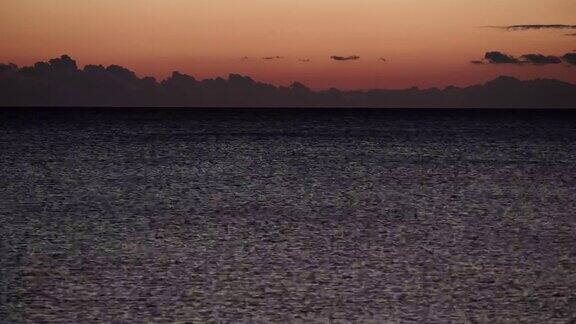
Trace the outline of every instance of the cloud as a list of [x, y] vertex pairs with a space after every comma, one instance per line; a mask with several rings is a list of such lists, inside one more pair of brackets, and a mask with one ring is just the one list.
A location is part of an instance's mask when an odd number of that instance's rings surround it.
[[279, 56], [267, 56], [269, 57], [264, 57], [261, 59], [266, 60], [273, 60], [282, 59], [285, 57]]
[[306, 63], [309, 62], [311, 62], [311, 60], [307, 58], [303, 58], [305, 59], [299, 59], [298, 61]]
[[565, 29], [576, 29], [576, 25], [556, 24], [531, 24], [527, 25], [520, 25], [498, 26], [484, 26], [490, 28], [501, 29], [511, 31], [537, 30], [548, 29], [560, 30]]
[[565, 62], [572, 65], [576, 65], [576, 53], [566, 53], [562, 58]]
[[576, 33], [571, 33], [569, 34], [565, 34], [565, 36], [576, 36]]
[[356, 55], [352, 55], [354, 56], [331, 56], [332, 61], [333, 60], [340, 61], [359, 60], [360, 58], [360, 57]]
[[526, 62], [537, 65], [558, 64], [562, 63], [562, 59], [560, 57], [554, 56], [547, 56], [540, 54], [525, 54], [527, 55], [523, 55], [520, 57], [526, 61]]
[[9, 72], [17, 72], [18, 70], [18, 66], [12, 63], [10, 63], [6, 64], [0, 63], [0, 73]]
[[380, 57], [379, 60], [383, 62], [387, 62], [387, 59], [383, 57]]
[[513, 56], [496, 51], [492, 51], [494, 52], [487, 52], [485, 55], [485, 59], [488, 63], [495, 64], [521, 64], [522, 62], [517, 58]]
[[[140, 78], [133, 72], [121, 66], [113, 65], [106, 67], [99, 65], [88, 65], [78, 70], [76, 64], [70, 57], [64, 57], [20, 68], [14, 65], [0, 64], [0, 106], [102, 106], [113, 107], [136, 106], [179, 106], [212, 107], [232, 106], [241, 107], [359, 107], [465, 107], [574, 107], [576, 103], [576, 85], [551, 79], [524, 81], [509, 77], [501, 77], [488, 83], [464, 88], [448, 87], [444, 90], [426, 89], [348, 91], [333, 89], [326, 91], [313, 91], [298, 82], [289, 87], [280, 87], [255, 81], [245, 76], [231, 74], [227, 80], [222, 78], [198, 80], [191, 76], [177, 72], [159, 83], [153, 78]], [[492, 60], [515, 61], [519, 59], [501, 53], [490, 56]], [[576, 53], [568, 53], [561, 57], [566, 62], [576, 66]], [[537, 53], [522, 60], [538, 61], [542, 59]]]
[[78, 68], [75, 60], [73, 60], [70, 56], [66, 55], [63, 55], [59, 58], [57, 58], [49, 60], [50, 65], [52, 69], [56, 70], [67, 71], [76, 71]]
[[540, 65], [556, 65], [565, 62], [571, 65], [576, 65], [576, 53], [568, 53], [563, 56], [559, 56], [538, 54], [524, 54], [518, 58], [498, 51], [491, 52], [486, 52], [484, 60], [474, 60], [470, 63], [480, 65], [485, 64], [515, 64], [519, 65], [523, 64]]

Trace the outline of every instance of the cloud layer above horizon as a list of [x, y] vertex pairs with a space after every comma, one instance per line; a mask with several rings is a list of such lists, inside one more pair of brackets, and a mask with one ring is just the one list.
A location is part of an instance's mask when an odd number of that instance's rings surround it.
[[421, 89], [416, 87], [400, 90], [374, 89], [363, 91], [344, 91], [334, 88], [316, 92], [300, 82], [293, 82], [288, 88], [256, 81], [250, 77], [232, 73], [226, 78], [219, 78], [199, 80], [194, 77], [176, 71], [169, 77], [159, 82], [153, 77], [139, 77], [132, 71], [119, 65], [106, 66], [90, 64], [81, 69], [70, 56], [64, 55], [46, 62], [38, 62], [31, 66], [19, 67], [13, 64], [0, 64], [0, 106], [105, 106], [109, 107], [142, 106], [164, 107], [169, 106], [217, 107], [224, 106], [247, 107], [335, 107], [449, 107], [540, 107], [553, 104], [556, 108], [576, 104], [576, 85], [552, 79], [543, 79], [524, 81], [511, 77], [502, 76], [483, 84], [462, 88], [451, 86], [441, 90], [437, 88]]

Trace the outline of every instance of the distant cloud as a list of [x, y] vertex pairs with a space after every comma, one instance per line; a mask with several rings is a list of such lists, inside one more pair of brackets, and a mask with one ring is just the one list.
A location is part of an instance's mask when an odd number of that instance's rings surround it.
[[515, 64], [520, 65], [524, 64], [537, 65], [550, 65], [561, 64], [563, 61], [571, 65], [576, 65], [576, 53], [568, 53], [561, 57], [559, 56], [536, 54], [527, 54], [523, 55], [518, 58], [514, 56], [496, 51], [487, 52], [483, 60], [474, 60], [470, 63], [479, 65], [486, 64]]
[[495, 64], [521, 64], [522, 62], [517, 58], [513, 56], [496, 51], [492, 51], [494, 52], [487, 52], [485, 55], [485, 59], [488, 63]]
[[548, 29], [576, 29], [576, 25], [556, 24], [530, 24], [528, 25], [520, 25], [498, 26], [486, 26], [484, 27], [490, 28], [501, 29], [511, 31], [537, 30]]
[[340, 61], [359, 60], [360, 58], [360, 57], [355, 55], [351, 56], [331, 56], [332, 61], [333, 60]]
[[572, 65], [576, 65], [576, 53], [566, 53], [562, 58], [565, 62]]
[[565, 36], [576, 36], [576, 33], [571, 33], [569, 34], [565, 34]]
[[298, 61], [306, 63], [309, 62], [311, 62], [311, 60], [307, 58], [303, 58], [305, 59], [299, 59]]
[[554, 56], [547, 56], [540, 54], [527, 54], [520, 57], [526, 61], [526, 62], [531, 63], [536, 65], [557, 64], [558, 64], [562, 63], [562, 59], [560, 57]]
[[18, 66], [12, 63], [5, 64], [1, 63], [0, 64], [0, 73], [7, 72], [17, 72], [18, 70]]
[[264, 57], [261, 59], [266, 60], [273, 60], [282, 59], [285, 57], [279, 56], [267, 56], [269, 57]]
[[379, 60], [383, 62], [387, 62], [387, 59], [383, 57], [380, 57]]

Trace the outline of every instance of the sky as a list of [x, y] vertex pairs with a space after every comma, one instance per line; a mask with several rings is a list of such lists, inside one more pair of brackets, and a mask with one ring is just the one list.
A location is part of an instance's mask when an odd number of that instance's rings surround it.
[[[576, 82], [576, 67], [565, 64], [536, 65], [526, 64], [472, 64], [471, 60], [481, 60], [486, 52], [497, 51], [516, 56], [535, 53], [559, 56], [576, 51], [575, 29], [556, 29], [508, 30], [489, 26], [556, 24], [576, 25], [576, 0], [566, 0], [121, 0], [3, 0], [0, 10], [0, 62], [26, 65], [67, 54], [77, 60], [79, 64], [118, 64], [134, 70], [139, 76], [153, 76], [161, 80], [176, 70], [200, 79], [237, 73], [248, 75], [257, 80], [284, 86], [298, 80], [316, 89], [335, 87], [347, 89], [463, 86], [485, 82], [502, 74], [527, 79], [543, 77]], [[331, 56], [359, 56], [357, 60], [333, 60]]]

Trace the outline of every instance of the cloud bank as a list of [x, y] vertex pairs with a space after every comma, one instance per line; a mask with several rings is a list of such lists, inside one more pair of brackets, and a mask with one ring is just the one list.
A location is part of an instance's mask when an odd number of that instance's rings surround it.
[[[417, 88], [398, 90], [342, 91], [336, 89], [313, 91], [300, 82], [294, 82], [290, 87], [279, 86], [258, 82], [249, 77], [236, 74], [229, 75], [227, 79], [221, 78], [198, 80], [192, 76], [175, 71], [169, 78], [159, 82], [150, 77], [140, 78], [133, 72], [121, 66], [87, 65], [81, 70], [69, 55], [58, 58], [21, 68], [13, 64], [0, 64], [0, 106], [101, 106], [112, 107], [139, 106], [218, 107], [223, 106], [246, 107], [329, 107], [333, 106], [352, 107], [437, 107], [441, 108], [458, 107], [519, 107], [576, 107], [576, 85], [549, 79], [523, 81], [509, 77], [501, 77], [487, 83], [463, 88], [449, 87], [443, 90], [434, 88], [421, 90]], [[576, 52], [563, 56], [564, 61], [576, 64]], [[493, 60], [514, 61], [505, 55], [490, 55]], [[538, 63], [543, 57], [529, 57]]]

